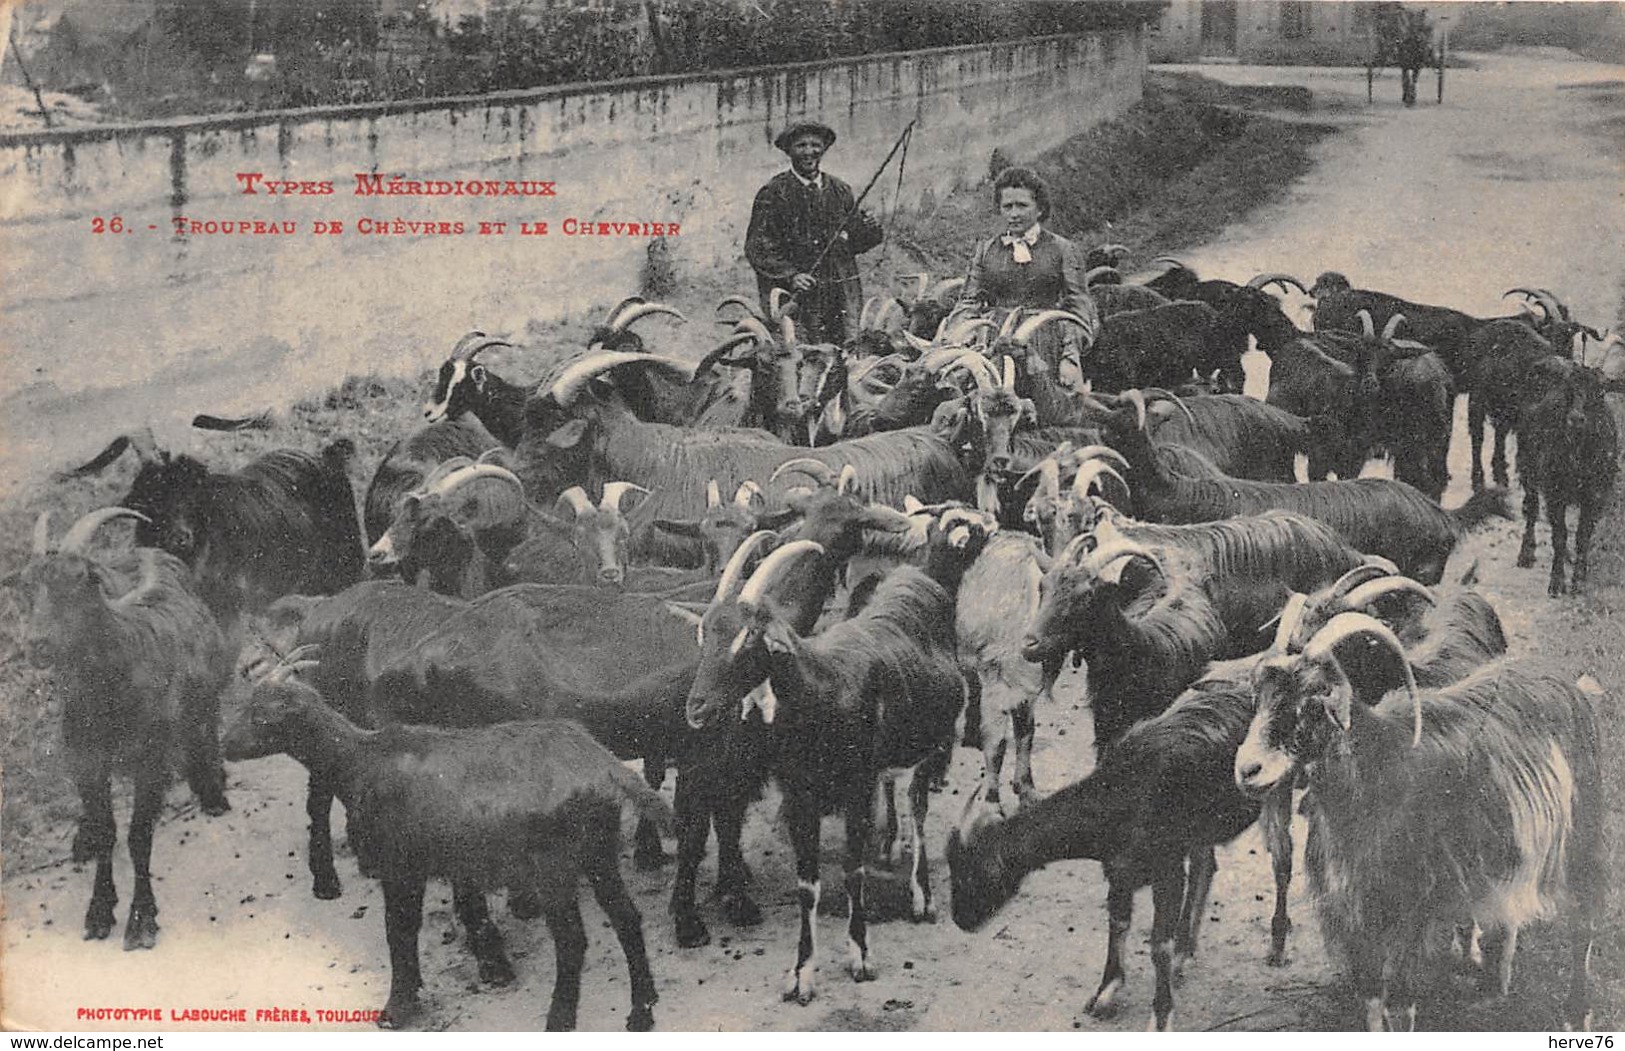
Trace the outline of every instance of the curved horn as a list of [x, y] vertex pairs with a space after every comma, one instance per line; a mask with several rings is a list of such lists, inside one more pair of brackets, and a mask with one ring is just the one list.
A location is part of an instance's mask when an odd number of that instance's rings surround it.
[[79, 518], [62, 537], [56, 550], [65, 554], [80, 554], [99, 528], [105, 523], [121, 518], [132, 518], [150, 525], [152, 520], [138, 511], [116, 506], [96, 509]]
[[1271, 651], [1282, 653], [1287, 651], [1300, 625], [1307, 606], [1308, 596], [1300, 592], [1292, 592], [1278, 617], [1277, 630], [1271, 645]]
[[1099, 444], [1092, 444], [1080, 448], [1070, 453], [1071, 459], [1079, 463], [1097, 459], [1102, 459], [1114, 462], [1124, 470], [1130, 470], [1130, 464], [1118, 451], [1108, 446]]
[[652, 315], [661, 314], [673, 317], [680, 323], [686, 323], [687, 319], [680, 311], [670, 305], [654, 302], [640, 302], [621, 313], [612, 321], [610, 327], [617, 331], [623, 331], [635, 322]]
[[1539, 288], [1536, 292], [1542, 303], [1556, 308], [1558, 320], [1570, 320], [1570, 314], [1568, 309], [1549, 289]]
[[1080, 498], [1087, 498], [1089, 494], [1089, 487], [1103, 476], [1108, 476], [1117, 480], [1125, 491], [1131, 491], [1127, 482], [1117, 471], [1101, 459], [1092, 459], [1080, 465], [1074, 477], [1072, 486], [1074, 494]]
[[1351, 608], [1365, 608], [1377, 600], [1388, 595], [1406, 591], [1421, 596], [1434, 606], [1438, 605], [1438, 597], [1432, 590], [1414, 579], [1402, 576], [1389, 576], [1369, 581], [1349, 591], [1344, 599]]
[[1334, 617], [1306, 643], [1303, 651], [1305, 658], [1319, 662], [1329, 659], [1335, 661], [1334, 648], [1343, 641], [1357, 634], [1368, 634], [1391, 648], [1400, 661], [1404, 674], [1406, 688], [1413, 702], [1413, 747], [1420, 744], [1422, 733], [1421, 695], [1409, 660], [1400, 641], [1388, 627], [1366, 613], [1344, 612]]
[[847, 463], [842, 468], [837, 481], [837, 492], [844, 494], [850, 492], [857, 478], [857, 472], [854, 465]]
[[1163, 559], [1154, 551], [1132, 540], [1120, 540], [1114, 543], [1103, 544], [1092, 553], [1082, 564], [1082, 568], [1099, 576], [1103, 579], [1107, 579], [1106, 572], [1108, 568], [1118, 561], [1140, 556], [1153, 563], [1165, 577], [1169, 575]]
[[778, 319], [781, 333], [785, 346], [792, 347], [797, 343], [794, 319], [788, 314], [783, 314]]
[[788, 569], [803, 558], [813, 555], [824, 555], [824, 546], [810, 540], [796, 540], [782, 546], [762, 561], [740, 591], [737, 601], [742, 605], [756, 605], [762, 600], [771, 586], [786, 573]]
[[995, 336], [1000, 339], [1009, 337], [1018, 326], [1019, 309], [1012, 309], [1006, 315]]
[[1400, 325], [1406, 320], [1404, 314], [1396, 312], [1389, 319], [1384, 327], [1380, 338], [1385, 341], [1392, 340], [1396, 331]]
[[986, 393], [995, 390], [999, 387], [999, 380], [986, 358], [974, 351], [962, 351], [960, 355], [946, 368], [941, 371], [945, 377], [957, 368], [963, 368], [973, 376], [979, 391]]
[[905, 329], [900, 333], [909, 346], [919, 353], [926, 353], [932, 348], [933, 344], [929, 341], [924, 339]]
[[712, 603], [731, 600], [746, 581], [745, 565], [765, 546], [769, 546], [778, 540], [778, 534], [771, 530], [760, 530], [753, 533], [743, 541], [730, 557], [719, 579]]
[[48, 554], [50, 550], [49, 535], [51, 512], [47, 510], [40, 513], [33, 528], [31, 550], [34, 555], [41, 556]]
[[926, 295], [931, 279], [931, 275], [927, 272], [921, 272], [913, 275], [916, 286], [913, 298], [914, 303], [920, 302]]
[[724, 308], [731, 305], [736, 305], [744, 309], [749, 316], [759, 317], [757, 306], [743, 295], [735, 294], [724, 297], [716, 306], [715, 312], [721, 313]]
[[800, 472], [813, 478], [823, 485], [834, 486], [838, 480], [838, 474], [828, 463], [811, 457], [798, 457], [782, 462], [769, 478], [770, 484], [779, 480], [782, 475], [793, 472]]
[[555, 515], [562, 507], [569, 506], [573, 517], [579, 517], [582, 513], [593, 511], [593, 505], [584, 488], [580, 486], [573, 486], [560, 493], [555, 503]]
[[454, 470], [440, 478], [429, 491], [438, 496], [448, 496], [465, 485], [479, 478], [496, 478], [510, 484], [522, 493], [523, 487], [521, 480], [507, 469], [496, 464], [471, 462]]
[[650, 490], [634, 483], [626, 481], [615, 481], [604, 484], [599, 507], [602, 511], [614, 510], [619, 512], [621, 504], [628, 492], [637, 492], [646, 496], [650, 494]]
[[637, 362], [660, 366], [681, 376], [685, 382], [693, 379], [693, 365], [677, 359], [654, 354], [625, 352], [599, 352], [580, 359], [561, 373], [548, 393], [561, 406], [569, 406], [591, 380], [613, 368], [632, 362]]
[[1190, 270], [1191, 268], [1180, 259], [1170, 256], [1159, 256], [1152, 259], [1148, 265], [1153, 266], [1163, 264], [1171, 268], [1176, 268]]
[[953, 327], [944, 331], [942, 338], [944, 342], [963, 345], [969, 342], [974, 336], [976, 332], [983, 329], [996, 332], [998, 328], [990, 318], [977, 316], [963, 318], [956, 322]]
[[1012, 391], [1015, 389], [1016, 369], [1013, 357], [1006, 354], [1003, 358], [1003, 370], [1001, 388]]
[[717, 479], [713, 478], [706, 483], [706, 505], [708, 509], [720, 507], [722, 502], [720, 492], [720, 487]]
[[745, 343], [757, 341], [759, 337], [754, 333], [748, 331], [742, 332], [736, 331], [701, 358], [695, 367], [695, 375], [706, 372], [731, 350]]
[[893, 314], [903, 314], [906, 322], [906, 311], [901, 302], [894, 297], [887, 297], [882, 302], [876, 314], [873, 325], [877, 329], [884, 330], [888, 320]]
[[933, 285], [927, 294], [928, 299], [941, 303], [947, 293], [959, 290], [966, 284], [966, 278], [961, 277], [940, 280]]
[[765, 505], [765, 494], [759, 485], [753, 480], [746, 480], [740, 484], [734, 496], [733, 503], [737, 506], [748, 509], [758, 505]]
[[1109, 265], [1100, 265], [1089, 270], [1084, 275], [1083, 282], [1086, 289], [1090, 288], [1098, 278], [1111, 275], [1121, 278], [1121, 272], [1117, 267]]
[[857, 325], [859, 331], [866, 331], [873, 327], [873, 315], [879, 304], [879, 297], [869, 296], [865, 301], [861, 310]]
[[1017, 344], [1025, 346], [1038, 329], [1053, 321], [1060, 320], [1069, 321], [1081, 327], [1086, 334], [1092, 335], [1089, 324], [1076, 314], [1068, 311], [1055, 309], [1042, 311], [1017, 327], [1011, 337]]
[[1258, 274], [1246, 282], [1247, 287], [1257, 289], [1263, 289], [1272, 284], [1291, 285], [1304, 294], [1308, 294], [1308, 288], [1298, 279], [1293, 275], [1281, 272], [1267, 272]]
[[1389, 570], [1384, 567], [1370, 564], [1362, 564], [1346, 572], [1330, 585], [1324, 593], [1328, 598], [1344, 596], [1359, 585], [1389, 575]]
[[1137, 428], [1142, 432], [1146, 431], [1147, 413], [1146, 399], [1143, 392], [1137, 389], [1122, 391], [1120, 396], [1134, 407], [1136, 411]]
[[773, 335], [764, 322], [758, 317], [753, 315], [740, 319], [736, 324], [735, 333], [747, 333], [760, 341], [767, 343], [775, 342]]
[[783, 304], [785, 300], [794, 301], [794, 296], [788, 291], [780, 287], [775, 286], [770, 292], [769, 301], [769, 317], [773, 320], [777, 320], [783, 317]]
[[480, 352], [493, 346], [512, 347], [512, 343], [499, 338], [487, 336], [484, 332], [476, 330], [464, 335], [454, 347], [448, 360], [453, 361], [471, 362]]
[[1375, 336], [1375, 328], [1373, 316], [1369, 310], [1362, 309], [1356, 313], [1356, 318], [1361, 322], [1364, 335], [1369, 338]]
[[643, 296], [635, 294], [626, 297], [606, 314], [605, 328], [614, 331], [620, 331], [624, 326], [621, 317], [623, 312], [647, 302]]

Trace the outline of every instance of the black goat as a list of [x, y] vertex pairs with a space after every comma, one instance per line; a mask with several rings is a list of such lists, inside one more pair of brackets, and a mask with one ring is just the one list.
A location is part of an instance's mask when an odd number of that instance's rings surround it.
[[[322, 703], [315, 690], [297, 681], [262, 682], [224, 740], [225, 754], [234, 761], [287, 753], [336, 789], [348, 809], [350, 837], [363, 872], [382, 881], [391, 969], [391, 990], [378, 1024], [388, 1029], [411, 1023], [420, 1013], [421, 978], [417, 947], [426, 881], [434, 876], [477, 887], [529, 887], [537, 892], [556, 948], [557, 972], [546, 1024], [549, 1031], [574, 1029], [587, 939], [577, 901], [579, 880], [586, 876], [626, 955], [631, 986], [630, 1031], [651, 1030], [657, 995], [647, 959], [639, 915], [619, 871], [620, 815], [628, 801], [642, 817], [671, 825], [671, 809], [580, 727], [564, 720], [543, 720], [461, 730], [395, 726], [375, 731], [361, 729]], [[493, 926], [486, 936], [501, 941]]]
[[[923, 847], [930, 778], [919, 771], [946, 763], [965, 700], [965, 685], [955, 658], [954, 597], [939, 584], [912, 566], [898, 567], [883, 579], [862, 611], [813, 638], [803, 638], [775, 607], [771, 597], [774, 579], [797, 559], [822, 557], [822, 547], [810, 541], [795, 541], [778, 550], [756, 570], [737, 598], [746, 623], [730, 644], [730, 660], [765, 667], [773, 699], [765, 712], [777, 744], [773, 768], [785, 796], [787, 823], [796, 861], [802, 927], [795, 962], [787, 979], [785, 998], [807, 1003], [814, 996], [821, 818], [826, 812], [841, 811], [846, 823], [845, 885], [850, 903], [848, 934], [850, 972], [856, 981], [872, 980], [865, 897], [865, 865], [873, 824], [873, 801], [883, 771], [915, 769], [911, 787], [913, 916], [917, 921], [931, 918], [928, 862]], [[698, 729], [719, 713], [704, 694], [689, 697], [688, 721]]]
[[1302, 291], [1307, 291], [1297, 279], [1284, 273], [1260, 273], [1244, 284], [1216, 279], [1200, 280], [1195, 272], [1176, 260], [1163, 256], [1155, 261], [1174, 264], [1146, 285], [1173, 300], [1187, 300], [1205, 303], [1216, 311], [1216, 317], [1205, 338], [1205, 358], [1197, 370], [1201, 376], [1218, 373], [1222, 392], [1240, 393], [1245, 381], [1241, 360], [1248, 349], [1249, 335], [1255, 339], [1259, 350], [1269, 355], [1273, 347], [1297, 334], [1296, 328], [1282, 310], [1278, 301], [1266, 290], [1270, 284], [1292, 285]]
[[1170, 474], [1155, 456], [1141, 425], [1124, 411], [1107, 422], [1112, 443], [1131, 465], [1128, 477], [1139, 517], [1149, 521], [1174, 523], [1210, 521], [1274, 509], [1294, 511], [1332, 527], [1355, 549], [1394, 560], [1405, 574], [1430, 584], [1440, 580], [1445, 564], [1460, 535], [1497, 515], [1508, 515], [1504, 490], [1484, 490], [1455, 511], [1445, 511], [1411, 486], [1399, 481], [1373, 478], [1303, 483], [1271, 483], [1229, 478], [1195, 480]]
[[406, 494], [415, 489], [444, 462], [456, 458], [475, 459], [501, 444], [475, 417], [469, 416], [420, 427], [391, 446], [375, 471], [363, 498], [363, 524], [366, 543], [370, 546], [383, 536], [394, 516], [399, 500]]
[[[1494, 936], [1486, 945], [1486, 963], [1506, 993], [1519, 929], [1557, 904], [1568, 924], [1570, 983], [1565, 1022], [1578, 1027], [1590, 1026], [1588, 967], [1595, 919], [1600, 916], [1607, 884], [1603, 841], [1604, 803], [1596, 718], [1585, 695], [1568, 678], [1543, 674], [1502, 658], [1441, 689], [1421, 689], [1399, 640], [1383, 624], [1359, 612], [1333, 618], [1296, 656], [1265, 660], [1253, 672], [1258, 711], [1233, 764], [1236, 783], [1249, 793], [1269, 792], [1307, 770], [1310, 831], [1305, 860], [1327, 947], [1347, 965], [1369, 1029], [1414, 1028], [1417, 1004], [1460, 924], [1470, 920]], [[1344, 644], [1365, 638], [1392, 651], [1399, 669], [1398, 688], [1381, 695], [1383, 683], [1353, 683], [1337, 656]], [[1373, 707], [1362, 696], [1382, 696]]]
[[1295, 481], [1295, 457], [1299, 453], [1309, 454], [1315, 446], [1317, 431], [1314, 422], [1257, 399], [1238, 394], [1216, 394], [1182, 398], [1184, 414], [1152, 412], [1154, 438], [1157, 443], [1184, 445], [1197, 451], [1228, 476], [1265, 481]]
[[[1519, 426], [1519, 471], [1525, 494], [1523, 504], [1525, 527], [1517, 565], [1533, 566], [1535, 549], [1535, 524], [1542, 498], [1545, 502], [1553, 552], [1548, 591], [1552, 597], [1581, 591], [1588, 577], [1590, 544], [1598, 517], [1607, 508], [1618, 472], [1619, 439], [1613, 414], [1605, 399], [1605, 383], [1600, 372], [1562, 358], [1550, 357], [1536, 364], [1532, 371], [1540, 375], [1545, 392], [1524, 414]], [[1568, 558], [1567, 507], [1572, 504], [1579, 508], [1571, 576], [1565, 589], [1564, 569]]]
[[172, 774], [172, 749], [179, 746], [186, 777], [204, 812], [213, 817], [229, 810], [219, 752], [219, 697], [232, 675], [234, 647], [190, 584], [184, 564], [169, 554], [148, 548], [138, 550], [134, 565], [139, 579], [126, 591], [114, 572], [85, 553], [99, 526], [117, 518], [142, 518], [127, 508], [103, 508], [81, 517], [52, 549], [47, 513], [40, 516], [33, 535], [33, 558], [19, 576], [33, 596], [22, 645], [31, 664], [53, 669], [63, 698], [62, 738], [81, 803], [81, 814], [71, 853], [76, 863], [94, 860], [96, 867], [92, 897], [84, 920], [85, 939], [105, 940], [114, 925], [117, 897], [111, 865], [117, 833], [110, 778], [120, 768], [133, 774], [136, 794], [127, 839], [136, 885], [124, 936], [125, 950], [152, 949], [159, 931], [151, 868], [153, 832]]
[[[1108, 884], [1109, 938], [1104, 974], [1084, 1011], [1099, 1018], [1114, 1014], [1124, 978], [1123, 962], [1136, 889], [1151, 884], [1154, 904], [1151, 953], [1156, 974], [1153, 1027], [1159, 1031], [1171, 1028], [1173, 980], [1183, 960], [1195, 955], [1216, 863], [1213, 846], [1229, 842], [1258, 820], [1275, 865], [1276, 909], [1268, 963], [1283, 965], [1288, 929], [1286, 895], [1291, 878], [1290, 787], [1261, 804], [1237, 790], [1233, 774], [1234, 755], [1252, 719], [1253, 699], [1246, 679], [1208, 677], [1187, 688], [1168, 709], [1129, 728], [1088, 776], [998, 823], [985, 816], [950, 834], [947, 850], [954, 922], [964, 930], [978, 930], [1017, 892], [1026, 873], [1070, 857], [1100, 859]], [[974, 795], [966, 818], [975, 812]]]
[[1218, 323], [1219, 313], [1207, 304], [1190, 301], [1176, 301], [1164, 306], [1117, 313], [1102, 321], [1100, 332], [1083, 362], [1084, 375], [1100, 389], [1112, 391], [1148, 386], [1174, 386], [1188, 379], [1194, 370], [1206, 376], [1207, 345]]
[[271, 451], [232, 473], [215, 472], [194, 458], [155, 449], [149, 435], [122, 436], [73, 474], [91, 473], [107, 466], [127, 448], [134, 448], [141, 464], [121, 505], [144, 515], [135, 532], [138, 545], [165, 549], [189, 564], [199, 593], [215, 614], [228, 622], [246, 610], [259, 609], [284, 593], [330, 594], [362, 578], [360, 528], [346, 466], [355, 448], [348, 438], [333, 442], [319, 456], [288, 449]]

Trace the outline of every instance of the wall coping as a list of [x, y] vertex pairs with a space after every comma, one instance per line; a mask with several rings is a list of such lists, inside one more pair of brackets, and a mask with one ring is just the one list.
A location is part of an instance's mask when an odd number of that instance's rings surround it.
[[484, 107], [527, 104], [578, 95], [658, 89], [676, 85], [714, 83], [753, 77], [803, 74], [836, 67], [867, 65], [1053, 42], [1099, 38], [1133, 32], [1127, 28], [990, 41], [944, 47], [841, 57], [800, 63], [743, 67], [715, 71], [649, 75], [612, 80], [579, 82], [477, 94], [196, 116], [184, 118], [0, 133], [0, 149], [98, 142], [121, 138], [178, 136], [190, 133], [239, 130], [280, 124], [387, 117], [438, 110], [459, 111]]

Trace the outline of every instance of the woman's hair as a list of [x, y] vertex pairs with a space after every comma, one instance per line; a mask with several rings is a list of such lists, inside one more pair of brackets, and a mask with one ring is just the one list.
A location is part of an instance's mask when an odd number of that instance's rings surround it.
[[996, 209], [1000, 204], [1003, 190], [1011, 188], [1025, 189], [1031, 192], [1038, 209], [1038, 217], [1040, 221], [1046, 220], [1050, 212], [1050, 197], [1048, 184], [1037, 172], [1030, 168], [1018, 166], [1004, 168], [996, 177], [993, 186], [993, 198]]

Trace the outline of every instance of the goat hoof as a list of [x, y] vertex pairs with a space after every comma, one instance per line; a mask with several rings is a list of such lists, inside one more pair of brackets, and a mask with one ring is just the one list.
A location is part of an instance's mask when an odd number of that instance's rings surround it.
[[391, 997], [381, 1012], [376, 1022], [378, 1028], [393, 1030], [402, 1028], [413, 1024], [421, 1013], [422, 1006], [415, 994], [410, 996]]
[[217, 798], [200, 801], [200, 808], [205, 815], [212, 817], [222, 815], [231, 811], [231, 807], [229, 802], [223, 795]]
[[652, 1007], [648, 1005], [640, 1005], [633, 1008], [627, 1017], [626, 1030], [632, 1032], [648, 1032], [654, 1028], [654, 1019]]
[[1522, 568], [1529, 568], [1534, 565], [1535, 559], [1533, 550], [1526, 550], [1520, 549], [1516, 562], [1517, 567]]
[[508, 895], [508, 907], [511, 914], [521, 920], [533, 920], [543, 912], [541, 898], [534, 890], [510, 888]]
[[331, 900], [338, 899], [342, 893], [342, 884], [336, 873], [326, 873], [317, 875], [313, 879], [312, 892], [314, 897], [320, 900]]
[[1265, 961], [1267, 966], [1274, 968], [1279, 968], [1287, 966], [1290, 961], [1284, 950], [1272, 950], [1267, 956]]
[[733, 925], [741, 927], [751, 927], [762, 923], [762, 915], [759, 908], [748, 895], [740, 893], [726, 896], [722, 899], [721, 906], [722, 913]]
[[784, 1002], [796, 1002], [805, 1007], [815, 996], [814, 982], [815, 968], [810, 962], [789, 972], [783, 997]]
[[504, 955], [498, 954], [478, 961], [478, 974], [480, 982], [495, 986], [506, 986], [512, 984], [516, 977], [512, 965]]
[[576, 1030], [576, 1019], [573, 1011], [569, 1012], [561, 1011], [555, 1012], [550, 1010], [546, 1020], [545, 1030], [550, 1032], [571, 1031]]
[[1553, 579], [1549, 582], [1548, 591], [1549, 597], [1561, 597], [1565, 592], [1565, 587], [1562, 579]]
[[155, 946], [159, 929], [155, 915], [148, 913], [132, 913], [125, 929], [123, 949], [129, 951], [152, 949]]
[[934, 924], [938, 919], [938, 914], [934, 905], [926, 903], [923, 907], [911, 910], [911, 919], [913, 923]]
[[690, 913], [678, 915], [675, 919], [677, 944], [683, 948], [701, 947], [710, 943], [711, 939], [708, 929], [699, 916]]
[[1097, 1019], [1109, 1019], [1117, 1015], [1118, 1007], [1116, 1000], [1116, 995], [1122, 984], [1120, 978], [1105, 985], [1086, 1003], [1084, 1011], [1090, 1016]]
[[115, 924], [112, 904], [103, 907], [93, 904], [87, 913], [84, 925], [84, 940], [106, 940]]

